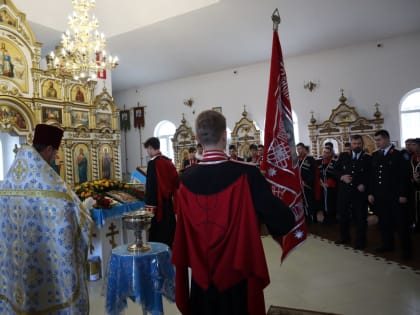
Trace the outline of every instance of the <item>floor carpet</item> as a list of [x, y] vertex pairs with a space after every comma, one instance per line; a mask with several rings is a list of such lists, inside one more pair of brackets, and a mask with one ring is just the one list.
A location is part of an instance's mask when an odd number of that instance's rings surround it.
[[306, 310], [291, 308], [276, 306], [270, 306], [269, 311], [268, 309], [267, 315], [338, 315], [340, 314], [331, 313], [327, 313], [323, 312]]
[[[379, 259], [383, 258], [389, 261], [397, 262], [402, 269], [409, 268], [413, 269], [416, 273], [420, 274], [420, 232], [412, 232], [412, 258], [408, 260], [403, 260], [401, 257], [401, 252], [399, 245], [398, 239], [396, 236], [396, 247], [394, 251], [379, 254], [374, 250], [381, 245], [378, 225], [368, 226], [367, 238], [368, 242], [366, 248], [362, 251], [353, 249], [352, 245], [334, 245], [337, 246], [343, 246], [347, 249], [356, 251], [366, 255], [372, 255]], [[319, 237], [333, 244], [339, 237], [339, 227], [338, 223], [322, 224], [316, 223], [308, 226], [308, 232], [315, 236]], [[353, 237], [355, 234], [354, 227], [352, 227], [351, 234]]]

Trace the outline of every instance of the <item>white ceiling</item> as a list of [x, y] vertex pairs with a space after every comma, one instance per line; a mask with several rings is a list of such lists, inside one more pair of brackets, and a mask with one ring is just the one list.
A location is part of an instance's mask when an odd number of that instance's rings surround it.
[[[300, 55], [370, 41], [380, 41], [386, 38], [420, 31], [420, 0], [218, 0], [134, 0], [98, 0], [93, 12], [100, 22], [99, 31], [104, 32], [107, 38], [107, 50], [113, 55], [118, 55], [120, 64], [112, 75], [114, 92], [172, 79], [227, 69], [269, 60], [271, 52], [272, 30], [271, 15], [275, 8], [279, 9], [282, 21], [278, 28], [284, 56]], [[72, 11], [70, 0], [14, 0], [16, 7], [25, 13], [38, 41], [44, 44], [43, 55], [48, 54], [60, 40], [62, 32], [67, 29], [67, 17]]]

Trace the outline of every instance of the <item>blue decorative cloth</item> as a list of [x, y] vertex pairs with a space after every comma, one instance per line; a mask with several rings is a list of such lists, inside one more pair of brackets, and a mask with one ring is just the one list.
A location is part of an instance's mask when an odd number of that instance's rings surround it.
[[129, 252], [126, 245], [122, 245], [113, 249], [110, 261], [108, 283], [106, 301], [106, 310], [109, 315], [119, 315], [127, 306], [127, 298], [129, 298], [134, 302], [140, 304], [142, 308], [153, 315], [159, 315], [163, 314], [163, 310], [162, 295], [172, 302], [175, 300], [175, 275], [174, 268], [170, 261], [171, 252], [168, 246], [165, 244], [154, 242], [149, 242], [152, 248], [148, 251], [144, 252]]
[[98, 228], [102, 228], [104, 225], [107, 218], [114, 217], [119, 217], [126, 212], [128, 212], [138, 210], [143, 207], [144, 207], [144, 201], [138, 201], [134, 202], [122, 204], [119, 204], [114, 206], [110, 209], [97, 209], [93, 208], [90, 210], [91, 216]]

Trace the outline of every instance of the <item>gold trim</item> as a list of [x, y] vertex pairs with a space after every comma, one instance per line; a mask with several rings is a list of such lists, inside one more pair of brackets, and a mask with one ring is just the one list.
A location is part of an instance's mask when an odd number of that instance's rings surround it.
[[0, 192], [0, 196], [21, 197], [29, 196], [30, 197], [46, 197], [64, 199], [68, 201], [73, 201], [73, 199], [69, 194], [65, 192], [40, 190], [1, 190]]

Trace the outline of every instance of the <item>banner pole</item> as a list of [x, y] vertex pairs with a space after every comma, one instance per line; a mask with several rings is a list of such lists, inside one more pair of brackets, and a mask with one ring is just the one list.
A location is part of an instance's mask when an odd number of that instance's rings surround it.
[[[125, 168], [126, 170], [125, 173], [127, 177], [128, 171], [128, 158], [127, 141], [127, 132], [126, 128], [123, 128], [124, 132], [124, 139], [125, 153], [126, 161]], [[124, 110], [126, 109], [126, 105], [124, 103]]]

